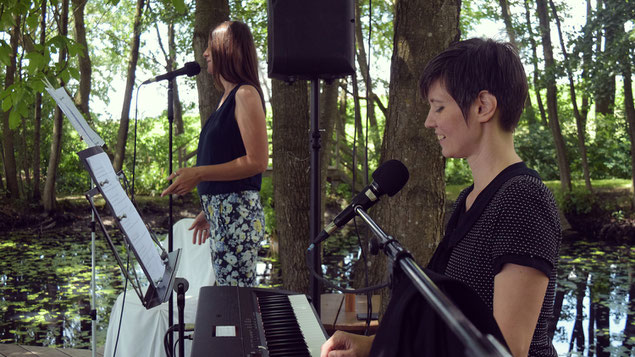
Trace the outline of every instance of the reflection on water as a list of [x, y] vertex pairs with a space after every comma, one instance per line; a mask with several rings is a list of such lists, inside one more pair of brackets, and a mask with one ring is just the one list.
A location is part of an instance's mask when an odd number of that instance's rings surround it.
[[635, 315], [635, 282], [633, 278], [633, 269], [635, 261], [635, 247], [590, 243], [580, 241], [561, 248], [561, 259], [558, 271], [559, 278], [556, 299], [556, 316], [559, 316], [553, 340], [558, 352], [563, 355], [582, 356], [631, 356], [635, 351], [635, 335], [634, 331]]
[[[12, 234], [0, 240], [0, 336], [0, 343], [86, 348], [90, 346], [90, 262], [90, 236], [71, 230], [59, 234]], [[615, 246], [596, 243], [578, 242], [562, 246], [556, 302], [557, 323], [553, 324], [554, 342], [560, 355], [585, 356], [631, 356], [635, 354], [634, 307], [635, 287], [633, 272], [635, 247]], [[98, 234], [96, 250], [97, 283], [98, 344], [104, 344], [111, 306], [122, 289], [121, 274], [109, 248], [105, 244], [102, 236]], [[323, 262], [324, 273], [346, 281], [356, 257], [355, 240], [338, 239], [338, 247], [329, 242]], [[270, 280], [271, 262], [259, 265], [259, 274], [265, 274], [263, 282]]]

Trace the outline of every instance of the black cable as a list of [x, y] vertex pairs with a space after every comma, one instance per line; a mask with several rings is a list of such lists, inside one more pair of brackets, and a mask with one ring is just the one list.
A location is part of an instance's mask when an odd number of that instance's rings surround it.
[[128, 247], [127, 251], [126, 274], [124, 274], [125, 280], [122, 300], [122, 304], [118, 327], [116, 340], [113, 352], [113, 357], [116, 357], [116, 353], [118, 344], [124, 311], [128, 281], [128, 275], [127, 273], [129, 269], [130, 255], [130, 247]]
[[367, 292], [371, 292], [388, 286], [390, 283], [385, 283], [359, 289], [346, 289], [339, 286], [327, 279], [319, 275], [314, 269], [310, 263], [309, 265], [310, 259], [310, 254], [311, 250], [307, 248], [305, 255], [306, 263], [309, 268], [310, 273], [316, 278], [326, 284], [330, 287], [343, 293], [362, 294]]

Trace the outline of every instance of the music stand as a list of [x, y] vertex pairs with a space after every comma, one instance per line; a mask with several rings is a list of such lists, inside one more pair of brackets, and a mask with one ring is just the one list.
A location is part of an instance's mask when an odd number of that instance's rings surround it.
[[[101, 147], [96, 146], [78, 152], [78, 156], [96, 185], [85, 194], [110, 247], [124, 275], [130, 282], [145, 308], [149, 309], [167, 301], [171, 295], [181, 253], [180, 249], [169, 253], [165, 251], [154, 234], [147, 226], [142, 219], [135, 204], [129, 198], [127, 192], [128, 185], [125, 175], [120, 171], [117, 175], [108, 157]], [[124, 238], [125, 247], [127, 251], [132, 250], [149, 283], [147, 291], [143, 294], [137, 273], [134, 267], [131, 272], [124, 264], [96, 208], [93, 197], [100, 193], [104, 199], [109, 210]], [[121, 184], [120, 179], [124, 182], [125, 190]]]

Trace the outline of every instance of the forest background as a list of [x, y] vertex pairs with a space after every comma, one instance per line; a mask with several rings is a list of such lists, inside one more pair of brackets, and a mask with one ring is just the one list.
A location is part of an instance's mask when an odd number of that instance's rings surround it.
[[[526, 66], [531, 91], [516, 136], [516, 149], [529, 166], [537, 170], [556, 193], [562, 211], [569, 217], [601, 214], [608, 219], [629, 220], [635, 200], [632, 190], [635, 168], [635, 110], [633, 106], [632, 81], [635, 41], [635, 3], [621, 0], [430, 1], [426, 0], [362, 1], [356, 1], [356, 75], [320, 85], [320, 111], [323, 212], [336, 211], [369, 181], [369, 174], [383, 161], [394, 158], [403, 161], [410, 171], [410, 181], [399, 194], [373, 208], [377, 221], [410, 250], [420, 264], [425, 264], [442, 235], [445, 209], [458, 190], [472, 180], [465, 160], [443, 160], [434, 134], [422, 126], [429, 107], [419, 98], [417, 82], [426, 62], [454, 41], [474, 36], [486, 36], [515, 43]], [[293, 267], [304, 266], [304, 251], [309, 243], [309, 187], [310, 183], [309, 88], [304, 80], [289, 84], [267, 78], [267, 3], [263, 0], [177, 0], [95, 1], [73, 0], [4, 0], [0, 6], [0, 76], [3, 80], [0, 188], [0, 226], [9, 230], [27, 216], [62, 218], [67, 207], [65, 198], [77, 196], [89, 212], [83, 194], [89, 187], [89, 178], [75, 154], [86, 147], [44, 89], [43, 78], [66, 89], [91, 126], [106, 142], [105, 148], [116, 170], [122, 170], [130, 177], [134, 167], [136, 197], [155, 197], [165, 188], [168, 171], [168, 125], [164, 84], [139, 87], [143, 79], [180, 67], [193, 59], [202, 64], [209, 29], [224, 19], [244, 20], [252, 29], [261, 59], [261, 77], [268, 107], [267, 115], [272, 171], [264, 180], [262, 194], [267, 214], [268, 238], [278, 243], [283, 287], [296, 291], [308, 291], [308, 272]], [[175, 86], [175, 167], [194, 165], [199, 129], [221, 98], [208, 74], [202, 73], [195, 79], [179, 78]], [[604, 199], [596, 194], [604, 187], [629, 187], [627, 204]], [[371, 264], [371, 283], [383, 280], [384, 263], [378, 259]], [[499, 26], [500, 32], [484, 34], [478, 25], [485, 22]]]

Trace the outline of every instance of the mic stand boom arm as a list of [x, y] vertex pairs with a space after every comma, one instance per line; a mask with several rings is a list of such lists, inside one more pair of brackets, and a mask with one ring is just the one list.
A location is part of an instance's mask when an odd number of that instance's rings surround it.
[[434, 283], [414, 261], [410, 253], [401, 246], [398, 241], [387, 235], [372, 219], [360, 205], [354, 208], [356, 214], [363, 219], [379, 240], [379, 246], [393, 262], [398, 264], [417, 289], [440, 316], [469, 351], [466, 355], [475, 356], [511, 356], [491, 334], [484, 336], [465, 316], [448, 297], [443, 294]]

